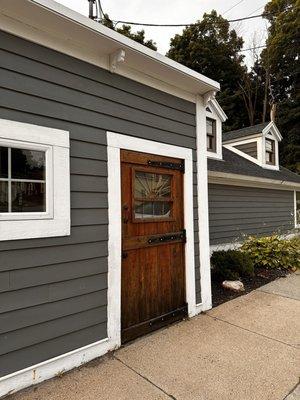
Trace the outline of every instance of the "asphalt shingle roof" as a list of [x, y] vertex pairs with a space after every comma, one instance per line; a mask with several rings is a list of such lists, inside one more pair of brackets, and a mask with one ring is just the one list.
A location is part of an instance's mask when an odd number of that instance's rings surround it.
[[291, 182], [300, 183], [300, 176], [292, 172], [285, 168], [280, 166], [279, 171], [266, 169], [250, 161], [223, 147], [223, 160], [208, 159], [208, 170], [213, 171], [243, 175], [258, 177]]
[[228, 132], [223, 132], [223, 142], [229, 140], [245, 137], [253, 134], [257, 134], [262, 132], [262, 130], [271, 122], [266, 122], [264, 123], [263, 123], [252, 126], [247, 127], [232, 131]]

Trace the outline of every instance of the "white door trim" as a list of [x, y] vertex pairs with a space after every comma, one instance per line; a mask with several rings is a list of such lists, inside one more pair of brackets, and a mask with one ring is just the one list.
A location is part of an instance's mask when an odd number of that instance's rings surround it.
[[109, 239], [108, 248], [109, 252], [108, 261], [108, 337], [112, 344], [119, 347], [121, 344], [121, 175], [120, 150], [123, 149], [183, 159], [185, 163], [184, 186], [184, 215], [186, 234], [185, 261], [186, 277], [186, 299], [188, 306], [188, 313], [190, 317], [196, 315], [195, 282], [194, 235], [193, 204], [193, 169], [192, 150], [185, 148], [133, 137], [112, 132], [107, 132], [108, 160], [108, 199], [109, 209], [108, 213], [109, 221]]

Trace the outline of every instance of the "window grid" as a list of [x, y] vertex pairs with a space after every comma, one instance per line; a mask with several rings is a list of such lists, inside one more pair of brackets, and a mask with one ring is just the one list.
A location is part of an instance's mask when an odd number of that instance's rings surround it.
[[[12, 213], [12, 182], [37, 183], [42, 183], [46, 185], [46, 179], [42, 180], [32, 179], [12, 178], [12, 162], [11, 151], [11, 147], [7, 147], [8, 151], [8, 177], [6, 178], [0, 178], [0, 181], [4, 182], [8, 182], [8, 212], [5, 212], [5, 214]], [[1, 145], [5, 148], [6, 146]]]

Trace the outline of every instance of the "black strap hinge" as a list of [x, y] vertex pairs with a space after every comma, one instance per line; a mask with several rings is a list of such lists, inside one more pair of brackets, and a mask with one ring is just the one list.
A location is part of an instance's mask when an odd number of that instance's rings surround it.
[[158, 161], [148, 160], [147, 164], [150, 166], [164, 168], [169, 169], [182, 171], [184, 174], [185, 170], [185, 165], [183, 160], [181, 163], [166, 162], [164, 161]]

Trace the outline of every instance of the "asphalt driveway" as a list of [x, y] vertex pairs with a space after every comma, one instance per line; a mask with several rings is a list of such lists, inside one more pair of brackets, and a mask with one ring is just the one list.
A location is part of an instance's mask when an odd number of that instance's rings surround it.
[[10, 397], [9, 400], [154, 400], [162, 399], [191, 400], [295, 400], [300, 399], [300, 391], [298, 386], [300, 367], [300, 275], [294, 275], [281, 279], [211, 310], [191, 320], [179, 323], [129, 344], [109, 356], [92, 362], [59, 378], [54, 379]]

